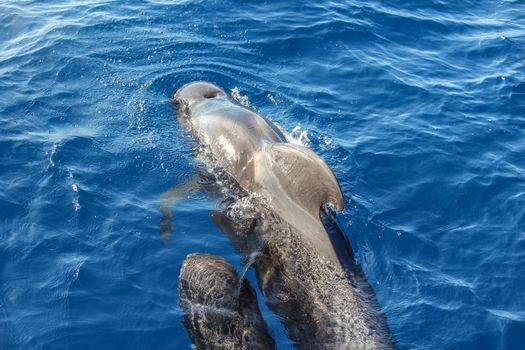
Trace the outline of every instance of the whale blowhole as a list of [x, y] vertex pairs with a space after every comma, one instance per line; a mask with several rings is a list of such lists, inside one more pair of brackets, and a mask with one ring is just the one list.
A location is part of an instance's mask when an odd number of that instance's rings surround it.
[[217, 91], [210, 91], [212, 92], [208, 92], [203, 95], [204, 98], [208, 99], [213, 98], [218, 96], [219, 92]]

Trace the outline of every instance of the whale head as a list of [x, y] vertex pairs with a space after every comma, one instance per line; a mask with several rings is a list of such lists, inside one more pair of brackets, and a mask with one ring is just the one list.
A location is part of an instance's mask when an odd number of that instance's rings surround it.
[[200, 102], [216, 98], [227, 98], [228, 96], [226, 92], [219, 87], [211, 83], [200, 81], [192, 82], [183, 86], [174, 93], [173, 98], [176, 102], [183, 104], [185, 107], [190, 108]]

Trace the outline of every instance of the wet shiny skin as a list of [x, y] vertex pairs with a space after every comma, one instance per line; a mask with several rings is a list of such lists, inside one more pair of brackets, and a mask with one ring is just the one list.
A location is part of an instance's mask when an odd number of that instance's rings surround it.
[[[248, 262], [244, 268], [255, 267], [258, 283], [268, 307], [282, 319], [288, 333], [299, 349], [392, 349], [393, 346], [386, 322], [380, 312], [373, 292], [353, 258], [352, 249], [346, 240], [341, 240], [343, 232], [333, 231], [338, 237], [331, 237], [321, 221], [320, 215], [327, 205], [343, 211], [343, 197], [338, 183], [332, 171], [320, 157], [307, 148], [289, 143], [274, 132], [278, 127], [228, 96], [222, 89], [207, 82], [195, 82], [184, 85], [174, 96], [178, 109], [178, 119], [200, 144], [196, 155], [211, 176], [216, 176], [216, 185], [232, 192], [231, 198], [219, 200], [224, 204], [216, 214], [223, 217], [218, 225]], [[224, 338], [219, 331], [208, 332], [206, 327], [201, 337], [186, 323], [189, 332], [197, 343], [205, 344], [204, 348], [216, 343], [216, 337]], [[193, 288], [197, 296], [207, 295], [207, 288]], [[244, 208], [239, 214], [232, 213], [235, 206]], [[238, 226], [253, 227], [247, 230], [237, 230]], [[240, 341], [232, 336], [232, 341], [240, 346]], [[206, 277], [199, 286], [211, 281]], [[326, 220], [330, 225], [336, 226], [333, 220]], [[243, 225], [248, 220], [254, 224]], [[347, 254], [336, 254], [345, 250]]]

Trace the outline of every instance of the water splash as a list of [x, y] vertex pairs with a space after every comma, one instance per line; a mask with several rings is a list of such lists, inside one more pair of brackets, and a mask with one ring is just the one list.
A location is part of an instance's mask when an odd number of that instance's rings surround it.
[[237, 87], [233, 87], [230, 92], [232, 97], [238, 102], [244, 106], [249, 107], [250, 107], [250, 104], [248, 96], [244, 95], [242, 95], [239, 88]]

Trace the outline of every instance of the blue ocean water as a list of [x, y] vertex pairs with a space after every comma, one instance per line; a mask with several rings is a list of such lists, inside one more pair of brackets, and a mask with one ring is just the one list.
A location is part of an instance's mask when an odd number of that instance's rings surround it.
[[[525, 26], [524, 1], [285, 1], [246, 2], [226, 1], [1, 1], [0, 10], [0, 349], [191, 349], [191, 343], [182, 325], [177, 290], [181, 262], [188, 253], [205, 252], [223, 256], [240, 271], [241, 263], [230, 242], [211, 221], [209, 214], [216, 204], [199, 192], [173, 207], [174, 229], [168, 246], [159, 239], [158, 195], [193, 175], [193, 160], [188, 143], [175, 121], [169, 99], [175, 89], [192, 80], [208, 80], [223, 86], [322, 156], [333, 169], [345, 194], [346, 209], [338, 218], [377, 297], [399, 349], [523, 349], [525, 342]], [[280, 349], [294, 348], [279, 322], [259, 300]], [[256, 285], [252, 270], [247, 277]]]

